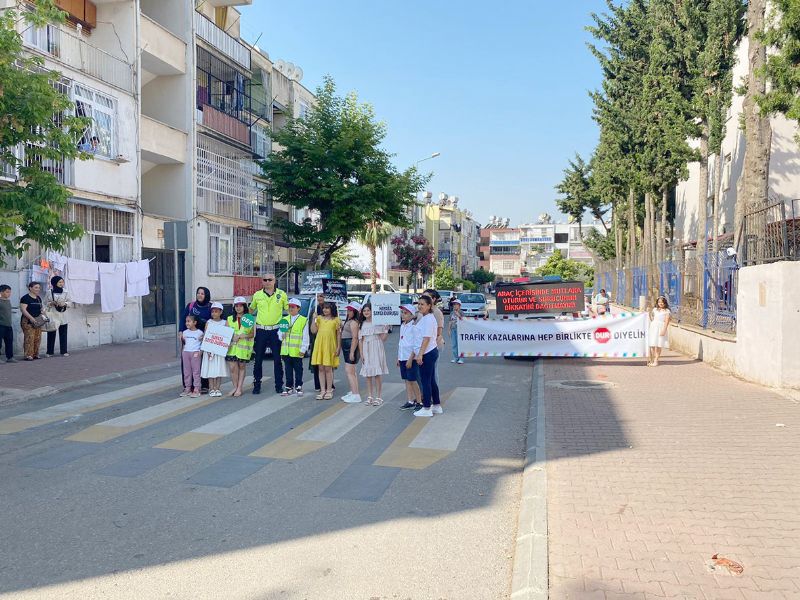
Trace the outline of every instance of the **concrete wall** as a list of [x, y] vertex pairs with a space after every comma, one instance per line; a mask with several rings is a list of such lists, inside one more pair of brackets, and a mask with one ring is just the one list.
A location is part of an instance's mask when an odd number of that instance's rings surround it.
[[800, 325], [800, 262], [781, 262], [744, 268], [739, 271], [737, 302], [737, 332], [735, 337], [715, 334], [698, 328], [676, 325], [670, 327], [670, 345], [673, 350], [698, 358], [714, 366], [753, 382], [772, 387], [800, 389], [800, 346], [796, 343]]
[[191, 218], [191, 212], [192, 192], [188, 185], [186, 176], [187, 166], [183, 164], [175, 165], [156, 165], [145, 174], [142, 179], [142, 204], [144, 212], [186, 221]]

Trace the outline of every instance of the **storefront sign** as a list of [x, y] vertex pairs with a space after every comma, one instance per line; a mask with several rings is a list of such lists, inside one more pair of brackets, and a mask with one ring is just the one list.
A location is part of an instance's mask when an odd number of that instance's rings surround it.
[[554, 314], [569, 313], [578, 313], [584, 310], [584, 282], [554, 282], [552, 283], [539, 283], [517, 284], [498, 286], [496, 296], [496, 311], [498, 315], [508, 315], [546, 313]]
[[596, 318], [565, 321], [550, 319], [464, 320], [458, 324], [459, 350], [462, 356], [537, 356], [638, 358], [646, 355], [646, 330], [649, 316], [645, 313], [622, 313], [604, 315]]

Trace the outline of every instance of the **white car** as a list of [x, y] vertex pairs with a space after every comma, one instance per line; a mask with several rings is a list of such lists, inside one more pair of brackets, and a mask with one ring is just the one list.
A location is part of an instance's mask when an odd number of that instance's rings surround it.
[[461, 309], [465, 316], [478, 317], [482, 318], [488, 316], [485, 296], [480, 293], [467, 292], [457, 295], [461, 303]]

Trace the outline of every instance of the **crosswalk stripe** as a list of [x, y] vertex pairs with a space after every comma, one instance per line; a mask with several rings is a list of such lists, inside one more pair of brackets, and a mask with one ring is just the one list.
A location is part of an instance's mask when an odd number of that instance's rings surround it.
[[378, 466], [419, 470], [427, 468], [446, 457], [456, 450], [486, 392], [486, 388], [460, 388], [451, 391], [446, 402], [444, 396], [442, 403], [446, 413], [432, 418], [416, 418], [372, 464]]
[[165, 378], [72, 401], [59, 404], [42, 409], [7, 418], [0, 421], [0, 435], [15, 433], [64, 419], [69, 417], [99, 410], [137, 398], [151, 394], [158, 393], [180, 384], [181, 376], [172, 376]]
[[158, 448], [186, 451], [193, 451], [202, 447], [287, 407], [298, 401], [297, 395], [286, 397], [280, 396], [268, 398], [195, 429], [154, 446]]
[[[197, 398], [186, 396], [164, 402], [96, 424], [66, 438], [71, 441], [94, 443], [103, 443], [145, 427], [211, 404], [223, 399], [225, 396], [219, 397], [201, 396]], [[228, 382], [223, 386], [229, 389], [233, 386]]]
[[[378, 408], [361, 404], [346, 404], [340, 402], [326, 410], [284, 435], [249, 454], [252, 457], [292, 460], [306, 455], [337, 441], [377, 411]], [[385, 399], [390, 401], [405, 388], [404, 384], [394, 383], [386, 383], [383, 387]]]

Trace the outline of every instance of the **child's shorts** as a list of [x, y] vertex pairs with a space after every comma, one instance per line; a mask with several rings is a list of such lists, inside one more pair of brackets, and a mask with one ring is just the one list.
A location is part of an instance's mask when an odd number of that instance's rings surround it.
[[407, 361], [398, 361], [399, 367], [400, 367], [401, 377], [404, 381], [411, 381], [415, 382], [418, 380], [419, 370], [419, 366], [416, 361], [412, 361], [412, 367], [408, 369], [406, 365]]

